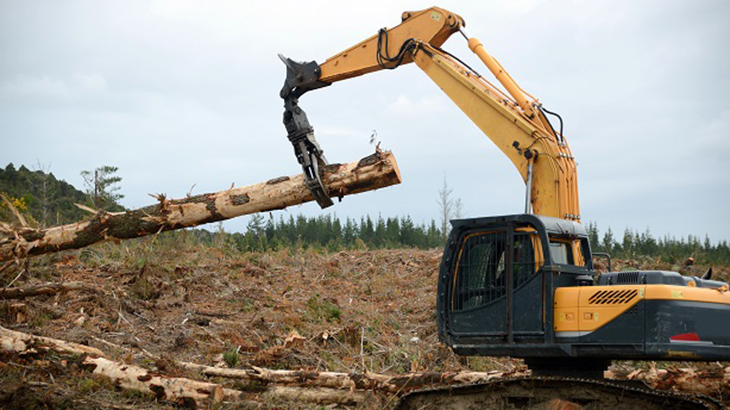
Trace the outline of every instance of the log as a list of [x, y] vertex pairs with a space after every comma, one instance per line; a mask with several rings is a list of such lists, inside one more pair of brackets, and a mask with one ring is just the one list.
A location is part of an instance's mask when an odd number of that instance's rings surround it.
[[[391, 393], [401, 393], [429, 386], [468, 384], [487, 381], [508, 376], [505, 372], [422, 372], [391, 376], [377, 373], [358, 373], [324, 372], [297, 370], [274, 370], [251, 366], [240, 369], [234, 369], [214, 367], [185, 362], [175, 362], [179, 367], [200, 372], [206, 376], [253, 380], [265, 383], [340, 389], [376, 390]], [[524, 374], [510, 373], [509, 377], [524, 376]]]
[[193, 404], [203, 407], [228, 399], [238, 399], [242, 392], [235, 390], [222, 388], [219, 384], [199, 381], [183, 378], [169, 377], [151, 372], [139, 366], [129, 365], [109, 360], [103, 357], [103, 352], [95, 348], [52, 338], [36, 336], [20, 332], [13, 331], [0, 326], [0, 352], [24, 354], [36, 353], [37, 349], [52, 350], [59, 353], [84, 355], [82, 363], [84, 369], [111, 379], [114, 384], [126, 389], [131, 389], [149, 393], [154, 395], [159, 399], [185, 405]]
[[[243, 368], [227, 368], [208, 366], [194, 363], [171, 360], [173, 364], [180, 368], [197, 372], [210, 377], [219, 377], [255, 381], [267, 384], [277, 384], [313, 388], [379, 391], [389, 393], [403, 393], [413, 390], [433, 386], [472, 384], [507, 377], [518, 377], [527, 376], [527, 373], [518, 371], [506, 372], [491, 371], [487, 372], [416, 372], [400, 375], [388, 375], [369, 372], [363, 373], [350, 373], [323, 371], [293, 370], [280, 370], [268, 369], [249, 365]], [[161, 360], [163, 358], [143, 350], [145, 355], [154, 360]]]
[[219, 403], [224, 400], [241, 398], [241, 392], [236, 390], [224, 388], [218, 384], [177, 377], [171, 377], [151, 372], [141, 367], [116, 362], [100, 357], [87, 356], [83, 360], [84, 367], [96, 374], [109, 378], [114, 384], [126, 389], [136, 390], [148, 393], [154, 394], [158, 399], [188, 406], [194, 402], [195, 406], [207, 407], [211, 404]]
[[648, 370], [638, 369], [628, 373], [612, 370], [606, 371], [606, 377], [619, 379], [642, 380], [654, 388], [689, 393], [726, 397], [730, 396], [730, 366], [719, 365], [708, 368], [700, 369], [671, 367], [667, 369], [658, 369], [652, 365]]
[[50, 283], [39, 285], [16, 288], [8, 288], [0, 289], [0, 300], [7, 299], [22, 299], [26, 297], [41, 295], [62, 293], [65, 292], [79, 290], [94, 290], [80, 282], [63, 282], [61, 283]]
[[[72, 224], [42, 229], [23, 227], [8, 231], [7, 227], [0, 230], [0, 262], [64, 250], [81, 248], [100, 241], [128, 239], [224, 220], [243, 215], [282, 209], [311, 201], [313, 197], [306, 186], [303, 174], [290, 177], [282, 177], [247, 186], [180, 199], [167, 200], [163, 195], [157, 196], [158, 204], [124, 212], [108, 213], [103, 211], [96, 213], [93, 219]], [[322, 171], [321, 179], [333, 198], [369, 191], [401, 183], [401, 176], [392, 152], [379, 150], [374, 154], [353, 163], [328, 165]]]
[[263, 396], [270, 401], [282, 400], [287, 401], [316, 403], [322, 405], [338, 404], [343, 405], [355, 405], [365, 401], [365, 393], [354, 391], [347, 391], [324, 388], [308, 388], [285, 386], [271, 386], [264, 392]]
[[101, 350], [88, 346], [56, 339], [28, 334], [11, 330], [0, 326], [0, 351], [24, 354], [37, 352], [36, 349], [47, 350], [52, 350], [62, 353], [82, 355], [83, 354], [99, 356], [104, 356]]

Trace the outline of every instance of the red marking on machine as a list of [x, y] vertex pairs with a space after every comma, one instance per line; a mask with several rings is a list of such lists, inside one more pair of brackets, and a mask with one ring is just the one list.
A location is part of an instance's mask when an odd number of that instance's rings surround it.
[[699, 337], [696, 333], [684, 333], [682, 334], [678, 334], [670, 337], [670, 341], [673, 342], [701, 342], [700, 338]]

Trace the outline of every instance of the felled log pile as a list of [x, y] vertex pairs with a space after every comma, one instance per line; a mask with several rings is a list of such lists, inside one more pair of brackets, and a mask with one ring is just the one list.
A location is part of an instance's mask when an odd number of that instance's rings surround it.
[[[173, 362], [173, 366], [199, 372], [203, 375], [256, 381], [268, 386], [263, 395], [269, 398], [325, 404], [356, 404], [365, 400], [367, 395], [373, 393], [400, 394], [416, 389], [430, 386], [449, 385], [486, 381], [505, 376], [505, 373], [495, 372], [486, 373], [478, 372], [447, 373], [428, 372], [393, 376], [370, 373], [365, 374], [329, 372], [274, 370], [250, 366], [243, 369], [227, 369], [182, 362]], [[63, 355], [81, 355], [80, 362], [85, 371], [108, 378], [113, 384], [122, 388], [145, 392], [155, 396], [158, 400], [189, 406], [207, 407], [212, 404], [240, 399], [242, 395], [241, 391], [223, 387], [221, 384], [181, 377], [173, 377], [151, 371], [139, 366], [119, 362], [107, 359], [102, 351], [92, 347], [51, 338], [36, 336], [0, 327], [0, 353], [28, 356], [50, 351]], [[152, 358], [158, 358], [145, 351]]]
[[[254, 381], [266, 387], [261, 395], [269, 399], [324, 404], [358, 404], [366, 400], [370, 394], [399, 395], [420, 388], [483, 382], [508, 376], [512, 377], [527, 376], [527, 372], [457, 372], [420, 372], [394, 376], [374, 373], [350, 373], [268, 369], [252, 366], [234, 369], [208, 366], [185, 362], [173, 361], [173, 366], [206, 376]], [[0, 327], [0, 354], [14, 354], [30, 357], [51, 351], [58, 355], [75, 355], [82, 368], [89, 373], [108, 378], [114, 385], [122, 388], [145, 392], [161, 401], [196, 407], [207, 407], [217, 403], [240, 400], [245, 393], [213, 382], [182, 377], [173, 377], [138, 366], [108, 359], [102, 351], [96, 348], [52, 338], [36, 336]], [[709, 395], [730, 393], [730, 367], [718, 367], [702, 370], [682, 368], [636, 370], [629, 372], [619, 370], [609, 371], [606, 377], [624, 379], [643, 380], [655, 388]], [[163, 360], [142, 349], [145, 355], [158, 361]]]

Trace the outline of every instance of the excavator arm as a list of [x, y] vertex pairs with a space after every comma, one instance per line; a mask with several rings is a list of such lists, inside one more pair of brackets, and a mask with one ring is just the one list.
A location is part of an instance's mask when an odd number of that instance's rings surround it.
[[[332, 204], [328, 194], [319, 180], [318, 168], [327, 163], [305, 113], [298, 104], [299, 97], [308, 91], [327, 86], [333, 83], [383, 69], [391, 69], [413, 62], [433, 80], [452, 100], [498, 147], [512, 161], [527, 185], [526, 196], [526, 212], [576, 221], [580, 219], [578, 200], [576, 166], [564, 136], [553, 128], [539, 102], [521, 89], [498, 62], [488, 53], [476, 38], [468, 39], [461, 29], [466, 25], [461, 17], [446, 10], [434, 7], [417, 12], [403, 12], [402, 24], [390, 29], [382, 29], [374, 36], [330, 58], [320, 65], [315, 62], [299, 63], [279, 55], [287, 66], [287, 76], [281, 95], [285, 102], [284, 123], [298, 159], [307, 177], [309, 187], [321, 207], [326, 207]], [[507, 92], [503, 93], [474, 70], [440, 47], [450, 36], [459, 31], [468, 41], [469, 47], [490, 70]]]

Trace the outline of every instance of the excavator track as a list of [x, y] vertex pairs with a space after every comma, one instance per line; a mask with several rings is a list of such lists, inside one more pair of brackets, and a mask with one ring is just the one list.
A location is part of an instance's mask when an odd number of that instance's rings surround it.
[[397, 405], [397, 409], [565, 409], [609, 409], [613, 410], [636, 409], [648, 410], [689, 409], [715, 410], [724, 408], [722, 404], [706, 396], [677, 393], [653, 389], [640, 381], [599, 380], [562, 377], [531, 377], [529, 378], [507, 378], [490, 382], [459, 386], [416, 390], [402, 397]]

